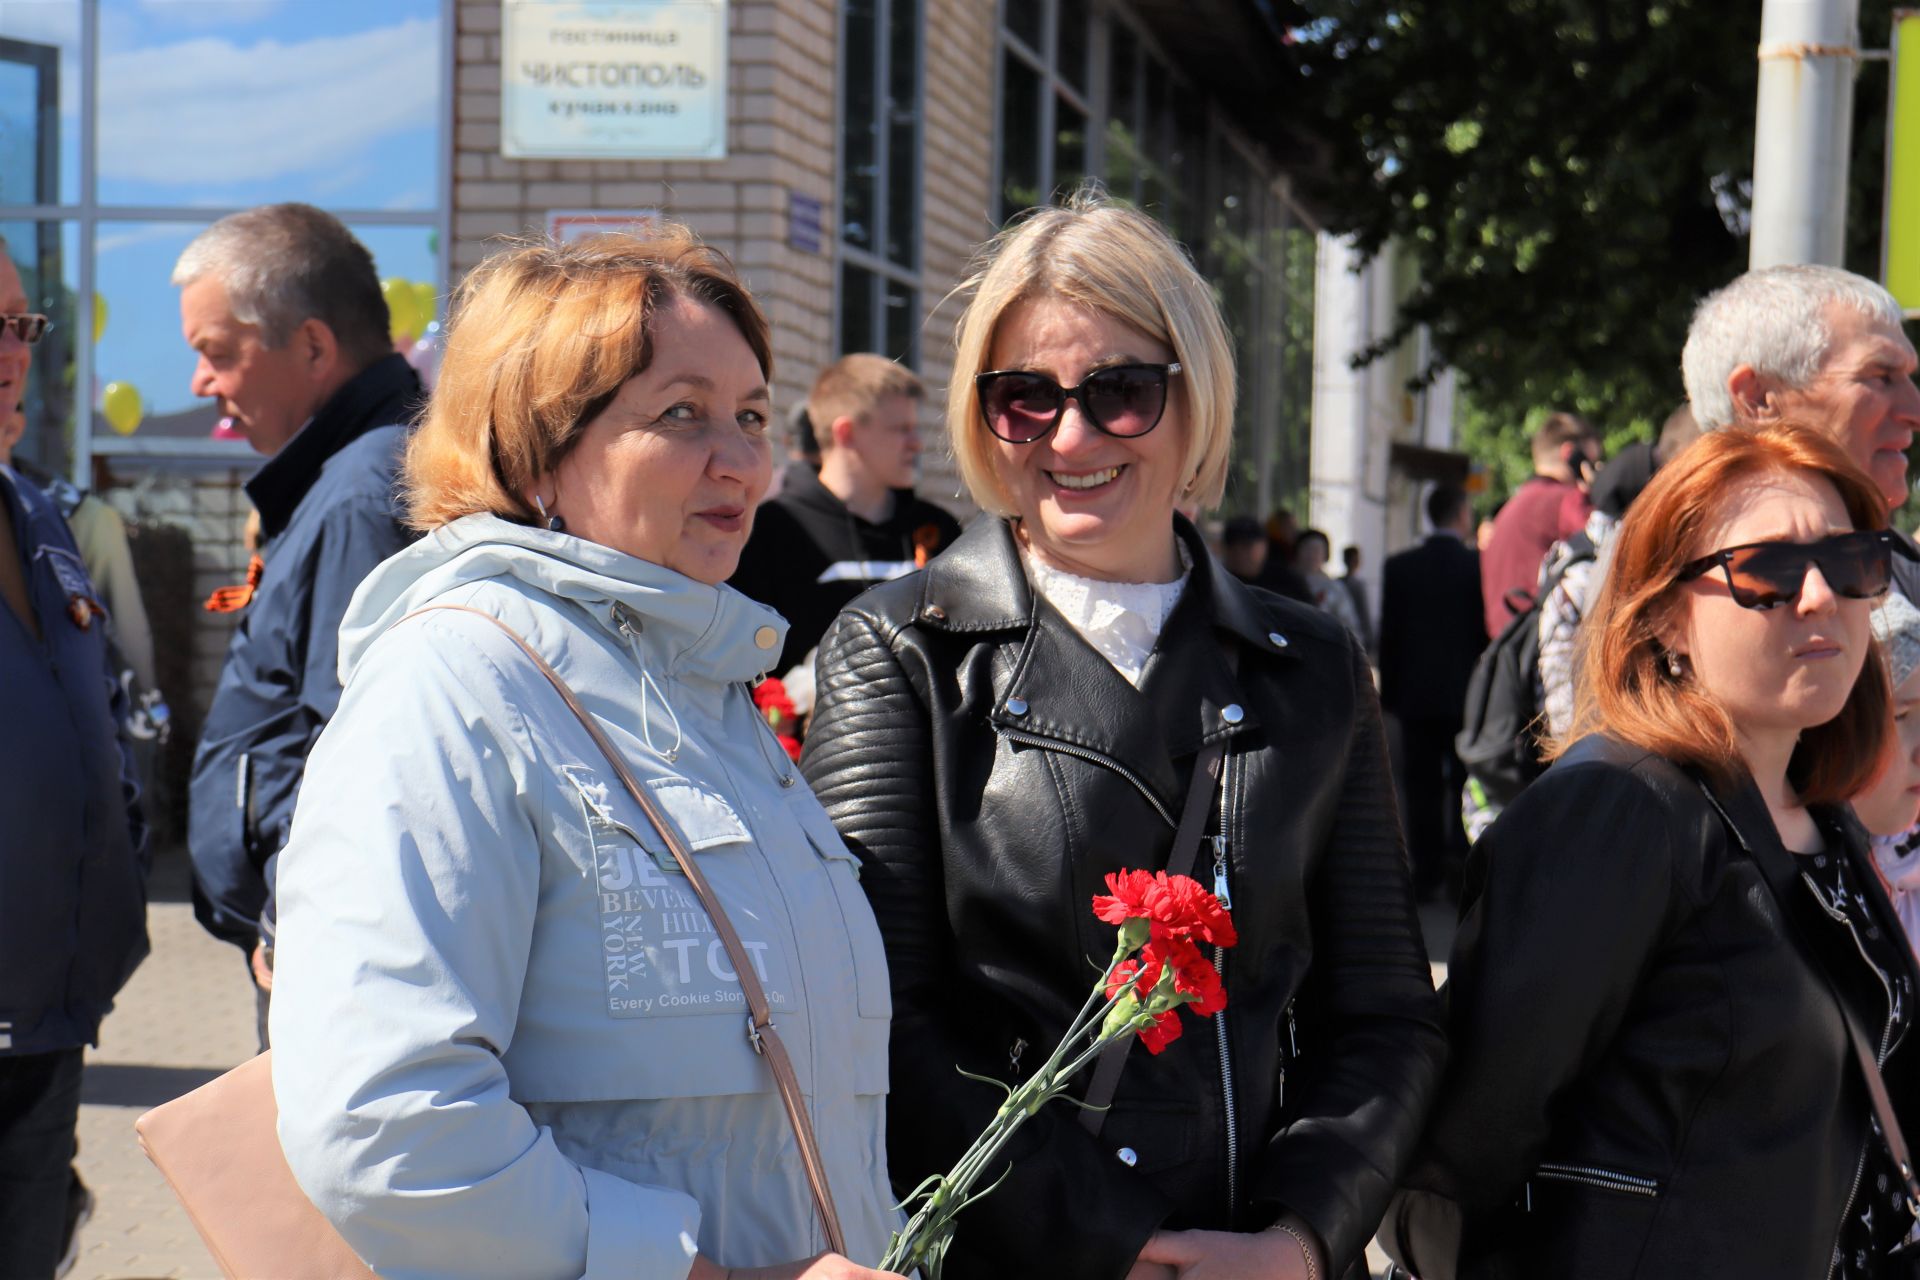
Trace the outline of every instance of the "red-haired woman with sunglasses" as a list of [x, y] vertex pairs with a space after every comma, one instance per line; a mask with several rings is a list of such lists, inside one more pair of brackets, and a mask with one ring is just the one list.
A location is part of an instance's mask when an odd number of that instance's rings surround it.
[[1874, 483], [1827, 440], [1798, 426], [1708, 434], [1663, 469], [1624, 517], [1601, 592], [1584, 624], [1574, 727], [1550, 770], [1510, 806], [1475, 848], [1450, 975], [1451, 1064], [1427, 1144], [1394, 1223], [1420, 1276], [1680, 1279], [1726, 1276], [1813, 1280], [1914, 1274], [1894, 1251], [1913, 1228], [1912, 1182], [1875, 1120], [1915, 1122], [1920, 1042], [1912, 1026], [1920, 974], [1873, 870], [1865, 834], [1844, 802], [1873, 778], [1891, 727], [1889, 683], [1868, 616], [1889, 585], [1894, 542]]
[[[1332, 1280], [1359, 1259], [1417, 1139], [1444, 1054], [1367, 664], [1355, 638], [1326, 614], [1244, 585], [1221, 568], [1179, 506], [1217, 504], [1227, 472], [1235, 387], [1232, 347], [1208, 286], [1161, 227], [1134, 209], [1085, 197], [1032, 215], [989, 248], [960, 325], [947, 420], [957, 459], [984, 516], [918, 574], [870, 591], [839, 616], [819, 650], [819, 703], [802, 766], [862, 868], [889, 956], [892, 1002], [889, 1168], [900, 1192], [951, 1166], [1005, 1099], [996, 1084], [1030, 1076], [1066, 1030], [1114, 943], [1088, 906], [1108, 872], [1184, 867], [1231, 902], [1241, 944], [1224, 958], [1228, 1007], [1158, 1053], [1126, 1056], [1103, 1111], [1050, 1107], [1022, 1130], [1002, 1185], [961, 1215], [946, 1280], [1171, 1280], [1178, 1275]], [[1092, 1072], [1075, 1097], [1103, 1096]]]

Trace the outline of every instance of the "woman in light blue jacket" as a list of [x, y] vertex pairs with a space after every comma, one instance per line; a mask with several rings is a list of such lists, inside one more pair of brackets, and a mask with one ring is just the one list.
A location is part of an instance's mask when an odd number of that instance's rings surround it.
[[752, 704], [749, 687], [781, 653], [783, 621], [726, 586], [770, 476], [767, 323], [727, 263], [679, 227], [651, 236], [521, 248], [490, 259], [464, 285], [433, 404], [408, 453], [411, 518], [428, 536], [379, 567], [359, 589], [341, 632], [342, 704], [311, 753], [288, 846], [278, 861], [280, 928], [271, 1022], [281, 1141], [300, 1185], [381, 1276], [877, 1279], [880, 1274], [830, 1253], [772, 1073], [745, 1035], [747, 1003], [726, 946], [662, 840], [583, 727], [512, 638], [487, 619], [425, 605], [462, 605], [505, 623], [557, 669], [688, 846], [740, 936], [792, 1057], [852, 1256], [876, 1262], [894, 1226], [883, 1145], [889, 993], [880, 940], [847, 850]]

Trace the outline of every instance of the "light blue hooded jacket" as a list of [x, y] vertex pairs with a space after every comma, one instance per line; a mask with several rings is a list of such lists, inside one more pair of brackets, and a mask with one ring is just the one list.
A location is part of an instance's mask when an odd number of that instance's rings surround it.
[[895, 1225], [883, 1150], [890, 996], [880, 938], [849, 852], [754, 708], [746, 684], [778, 658], [786, 626], [776, 614], [742, 596], [583, 540], [476, 514], [454, 522], [383, 563], [357, 591], [341, 631], [342, 703], [312, 752], [279, 876], [280, 927], [271, 1026], [282, 1145], [300, 1184], [374, 1270], [389, 1277], [685, 1277], [695, 1251], [738, 1268], [806, 1257], [827, 1247], [771, 1073], [747, 1042], [745, 1002], [719, 939], [663, 844], [563, 702], [510, 639], [485, 620], [446, 610], [400, 621], [429, 603], [471, 605], [508, 623], [561, 673], [684, 835], [754, 959], [804, 1088], [854, 1260], [876, 1264]]

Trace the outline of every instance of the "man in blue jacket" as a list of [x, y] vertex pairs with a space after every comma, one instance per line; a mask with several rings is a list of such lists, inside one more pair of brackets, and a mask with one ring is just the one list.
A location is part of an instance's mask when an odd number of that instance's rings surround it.
[[309, 205], [280, 203], [221, 218], [190, 244], [175, 267], [185, 339], [199, 355], [191, 389], [218, 399], [221, 410], [267, 461], [245, 487], [260, 516], [261, 544], [244, 586], [218, 592], [208, 608], [241, 613], [196, 753], [190, 788], [189, 845], [196, 874], [195, 913], [210, 933], [243, 948], [258, 990], [262, 1041], [271, 976], [272, 862], [285, 842], [306, 757], [341, 696], [336, 667], [338, 625], [353, 592], [372, 567], [407, 544], [395, 488], [405, 437], [422, 390], [412, 370], [392, 348], [387, 311], [370, 254], [337, 219]]
[[[89, 1198], [73, 1170], [83, 1047], [98, 1040], [99, 1026], [120, 987], [148, 952], [145, 918], [146, 836], [124, 724], [127, 704], [107, 658], [105, 617], [72, 537], [52, 501], [8, 466], [0, 464], [0, 811], [7, 815], [0, 839], [0, 1276], [51, 1276], [68, 1267], [78, 1218]], [[0, 418], [15, 411], [24, 389], [32, 346], [47, 328], [46, 316], [31, 313], [20, 279], [0, 240]]]

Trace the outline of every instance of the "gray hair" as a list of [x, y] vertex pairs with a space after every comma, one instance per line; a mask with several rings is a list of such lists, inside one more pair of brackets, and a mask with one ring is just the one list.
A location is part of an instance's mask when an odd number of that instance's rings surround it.
[[268, 348], [281, 348], [308, 318], [326, 323], [345, 353], [367, 362], [391, 350], [390, 319], [371, 255], [337, 218], [307, 204], [288, 203], [256, 207], [223, 217], [190, 242], [172, 271], [171, 282], [181, 288], [209, 275], [223, 283], [234, 319], [258, 327]]
[[1703, 432], [1732, 426], [1736, 415], [1727, 380], [1743, 364], [1783, 382], [1788, 388], [1804, 388], [1816, 377], [1832, 343], [1826, 312], [1831, 305], [1843, 305], [1899, 331], [1903, 321], [1903, 310], [1891, 294], [1878, 283], [1842, 269], [1819, 265], [1785, 265], [1751, 270], [1702, 300], [1694, 312], [1682, 356], [1683, 381], [1695, 417]]

